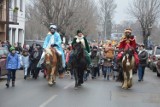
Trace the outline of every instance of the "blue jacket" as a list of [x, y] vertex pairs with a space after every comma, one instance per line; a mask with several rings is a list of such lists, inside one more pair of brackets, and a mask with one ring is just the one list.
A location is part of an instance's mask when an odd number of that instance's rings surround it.
[[6, 61], [6, 69], [19, 69], [20, 67], [20, 60], [18, 54], [15, 53], [13, 56], [11, 53], [9, 53]]
[[61, 45], [62, 41], [59, 33], [57, 32], [55, 32], [54, 35], [50, 33], [48, 33], [45, 39], [43, 46], [44, 49], [49, 48], [52, 44], [56, 44], [58, 46], [55, 47], [57, 50], [58, 51], [61, 53], [62, 57], [62, 61], [63, 65], [62, 63], [63, 67], [65, 67], [65, 57], [64, 52]]
[[[48, 33], [45, 39], [43, 46], [44, 49], [48, 47], [49, 45], [49, 48], [51, 44], [55, 44], [58, 45], [58, 48], [61, 48], [61, 41], [62, 43], [60, 35], [58, 32], [55, 32], [54, 35], [50, 33]], [[51, 41], [55, 43], [50, 43], [50, 40], [53, 36], [54, 39], [55, 40]]]

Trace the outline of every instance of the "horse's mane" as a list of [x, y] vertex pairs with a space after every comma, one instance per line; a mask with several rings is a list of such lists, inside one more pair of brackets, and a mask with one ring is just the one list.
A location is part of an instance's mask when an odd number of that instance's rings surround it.
[[47, 48], [46, 50], [46, 54], [48, 54], [52, 56], [53, 56], [53, 54], [51, 48]]

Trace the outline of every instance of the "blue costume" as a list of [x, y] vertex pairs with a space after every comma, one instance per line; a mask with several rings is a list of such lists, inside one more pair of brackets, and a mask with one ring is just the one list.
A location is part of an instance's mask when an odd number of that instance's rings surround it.
[[[50, 46], [54, 44], [55, 45], [57, 45], [55, 47], [58, 53], [61, 55], [62, 59], [62, 67], [65, 68], [65, 57], [64, 52], [62, 48], [61, 43], [62, 41], [59, 33], [57, 32], [56, 32], [53, 34], [52, 34], [49, 32], [46, 37], [44, 42], [43, 47], [44, 49], [49, 48], [50, 48]], [[44, 51], [39, 62], [37, 66], [41, 66], [39, 65], [42, 64], [44, 61], [45, 53]]]
[[62, 57], [62, 65], [64, 69], [65, 67], [65, 57], [64, 52], [62, 48], [61, 43], [62, 41], [59, 33], [57, 32], [55, 32], [54, 35], [50, 33], [48, 33], [46, 38], [45, 39], [43, 46], [44, 49], [48, 48], [53, 44], [55, 44], [57, 46], [55, 47], [57, 51]]

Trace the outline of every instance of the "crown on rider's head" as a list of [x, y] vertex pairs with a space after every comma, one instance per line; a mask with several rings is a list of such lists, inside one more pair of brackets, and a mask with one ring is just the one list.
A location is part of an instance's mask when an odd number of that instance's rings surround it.
[[124, 33], [132, 33], [132, 29], [130, 28], [128, 28], [124, 30]]

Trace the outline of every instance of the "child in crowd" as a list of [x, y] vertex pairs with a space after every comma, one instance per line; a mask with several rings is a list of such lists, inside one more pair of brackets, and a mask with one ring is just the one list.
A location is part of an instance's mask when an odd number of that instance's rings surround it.
[[27, 49], [24, 49], [22, 55], [22, 61], [24, 69], [24, 77], [25, 81], [27, 77], [27, 73], [29, 66], [30, 62], [29, 61], [29, 53]]
[[8, 88], [10, 84], [10, 80], [12, 79], [12, 87], [16, 86], [15, 85], [16, 74], [16, 70], [20, 68], [20, 60], [17, 53], [16, 52], [14, 47], [10, 47], [10, 53], [8, 55], [6, 62], [6, 68], [8, 71], [7, 80], [6, 87]]

